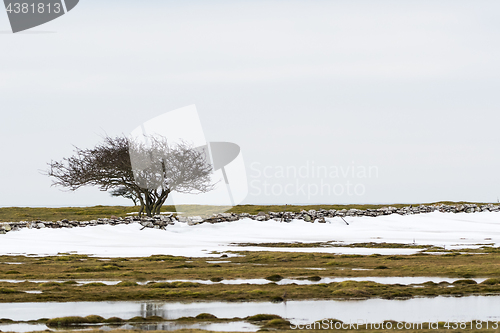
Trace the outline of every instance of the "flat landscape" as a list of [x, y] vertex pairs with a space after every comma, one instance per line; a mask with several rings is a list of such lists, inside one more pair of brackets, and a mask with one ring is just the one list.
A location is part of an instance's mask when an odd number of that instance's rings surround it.
[[[258, 221], [246, 218], [237, 221], [191, 225], [179, 222], [162, 229], [144, 228], [138, 223], [54, 229], [23, 229], [0, 235], [0, 330], [17, 332], [60, 328], [73, 329], [87, 327], [123, 330], [132, 329], [195, 331], [199, 329], [217, 331], [292, 330], [318, 321], [316, 329], [324, 328], [347, 331], [385, 331], [379, 326], [345, 326], [352, 322], [408, 324], [424, 323], [413, 331], [450, 331], [453, 320], [467, 322], [469, 326], [456, 328], [468, 331], [495, 331], [500, 316], [495, 312], [495, 304], [500, 304], [500, 212], [454, 213], [433, 212], [425, 214], [364, 217], [327, 218], [325, 223], [294, 220], [287, 223], [276, 220]], [[36, 210], [3, 208], [2, 219], [11, 221], [21, 214], [40, 216], [40, 220], [63, 217], [58, 209]], [[82, 209], [80, 217], [101, 218], [120, 213], [117, 207], [96, 207]], [[245, 206], [234, 208], [241, 211], [245, 208], [252, 213], [272, 211], [270, 206]], [[306, 207], [278, 207], [298, 211]], [[123, 214], [134, 209], [120, 207]], [[416, 306], [420, 308], [418, 317], [412, 309]], [[78, 215], [78, 208], [72, 208], [72, 214]], [[335, 329], [334, 323], [344, 323]], [[321, 321], [332, 320], [328, 325]]]
[[[56, 208], [32, 207], [0, 207], [0, 222], [34, 221], [38, 220], [49, 221], [54, 221], [63, 219], [80, 221], [101, 218], [106, 218], [112, 216], [124, 217], [128, 214], [136, 213], [140, 207], [134, 206], [95, 206], [91, 207], [60, 207]], [[302, 210], [337, 209], [335, 210], [348, 209], [375, 209], [385, 207], [388, 205], [364, 204], [336, 205], [238, 205], [234, 207], [228, 207], [228, 212], [256, 214], [260, 212], [281, 212], [285, 211], [294, 212], [298, 212]], [[176, 206], [183, 212], [188, 214], [192, 211], [201, 211], [208, 215], [221, 210], [219, 206], [180, 205], [174, 206], [164, 205], [161, 209], [162, 212], [167, 212], [176, 211]], [[470, 202], [461, 202], [439, 201], [441, 202], [427, 203], [423, 205], [456, 204], [466, 204]], [[399, 207], [409, 206], [406, 204], [392, 204], [390, 206]], [[479, 203], [473, 203], [479, 205], [486, 203]]]

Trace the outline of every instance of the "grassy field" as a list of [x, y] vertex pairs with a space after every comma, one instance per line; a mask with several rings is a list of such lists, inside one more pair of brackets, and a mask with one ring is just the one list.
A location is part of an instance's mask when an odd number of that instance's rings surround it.
[[[65, 254], [49, 257], [21, 256], [0, 256], [0, 280], [15, 280], [24, 282], [0, 282], [0, 302], [101, 301], [155, 300], [162, 301], [258, 301], [279, 302], [310, 299], [364, 299], [371, 298], [400, 299], [424, 296], [500, 295], [500, 248], [487, 247], [467, 250], [449, 250], [423, 245], [365, 243], [344, 245], [331, 242], [312, 243], [287, 243], [241, 244], [241, 251], [224, 253], [218, 253], [218, 258], [195, 258], [160, 255], [143, 258], [99, 258], [83, 255]], [[43, 220], [88, 220], [113, 216], [124, 217], [131, 212], [137, 212], [139, 207], [107, 206], [77, 208], [0, 208], [0, 221]], [[273, 252], [245, 252], [245, 246], [288, 247], [321, 247], [344, 246], [355, 247], [414, 248], [422, 252], [413, 255], [336, 255], [320, 253]], [[360, 277], [364, 276], [393, 277], [441, 276], [461, 279], [453, 284], [428, 282], [417, 285], [386, 284], [350, 281], [304, 285], [291, 284], [281, 285], [274, 283], [284, 278], [317, 281], [324, 277]], [[375, 209], [389, 205], [324, 205], [302, 206], [266, 206], [244, 205], [231, 208], [231, 212], [256, 214], [262, 212], [287, 210], [297, 212], [304, 209]], [[258, 320], [247, 318], [216, 318], [205, 316], [181, 319], [187, 322], [222, 322], [244, 320], [258, 325], [261, 331], [295, 332], [299, 329], [290, 329], [290, 323], [282, 318], [270, 318]], [[484, 324], [481, 328], [471, 327], [452, 329], [441, 322], [438, 329], [425, 326], [418, 329], [373, 329], [365, 327], [354, 329], [334, 329], [343, 332], [399, 332], [500, 332], [492, 321], [487, 330]], [[72, 332], [61, 327], [62, 322], [69, 323], [74, 320], [83, 324], [90, 319], [93, 324], [102, 322], [112, 325], [113, 321], [143, 322], [163, 322], [163, 318], [121, 318], [107, 319], [89, 315], [90, 318], [60, 318], [40, 321], [61, 332]], [[270, 283], [262, 285], [243, 284], [233, 285], [220, 283], [208, 284], [189, 282], [160, 282], [164, 280], [211, 280], [215, 282], [230, 279], [254, 279], [268, 279]], [[80, 285], [76, 280], [123, 281], [114, 286], [97, 282]], [[179, 209], [185, 213], [201, 210], [199, 206], [183, 206]], [[220, 207], [203, 206], [205, 214], [220, 211]], [[183, 329], [175, 332], [184, 333], [208, 332], [203, 330]], [[486, 277], [486, 282], [476, 283], [472, 277]], [[165, 206], [162, 211], [174, 211], [174, 206]], [[137, 332], [137, 330], [116, 330], [117, 333]], [[305, 329], [309, 332], [322, 332], [326, 330]], [[98, 326], [92, 326], [94, 332], [102, 332]], [[46, 280], [50, 282], [29, 282], [29, 280]], [[7, 319], [0, 319], [0, 323], [10, 323]], [[38, 295], [25, 291], [40, 291]], [[433, 250], [441, 254], [430, 254]], [[392, 204], [396, 207], [408, 206]], [[456, 204], [449, 202], [440, 202], [446, 204]]]
[[[138, 212], [139, 207], [135, 206], [96, 206], [92, 207], [73, 207], [51, 208], [11, 207], [6, 207], [0, 208], [0, 222], [34, 221], [38, 220], [47, 221], [55, 221], [65, 219], [79, 221], [83, 221], [101, 218], [108, 218], [112, 216], [125, 217], [129, 213]], [[397, 208], [407, 206], [410, 204], [372, 205], [328, 205], [323, 205], [261, 205], [239, 205], [231, 208], [228, 212], [256, 214], [260, 212], [267, 212], [271, 211], [276, 212], [286, 211], [293, 212], [299, 212], [302, 210], [336, 209], [336, 210], [356, 208], [357, 209], [375, 209], [383, 207], [392, 206]], [[196, 211], [197, 214], [209, 215], [213, 213], [221, 210], [221, 206], [210, 206], [183, 205], [177, 206], [181, 212], [188, 214]], [[441, 204], [463, 204], [467, 202], [453, 202], [443, 201], [434, 203], [424, 203], [424, 205]], [[161, 212], [171, 212], [175, 211], [176, 206], [163, 206]], [[474, 203], [479, 205], [484, 203]]]
[[[0, 282], [1, 302], [87, 301], [122, 300], [213, 300], [236, 301], [280, 301], [280, 297], [286, 292], [288, 299], [322, 299], [382, 297], [387, 299], [402, 297], [448, 295], [500, 294], [500, 254], [497, 249], [492, 253], [462, 254], [455, 252], [439, 255], [421, 253], [407, 256], [359, 255], [335, 255], [312, 253], [239, 252], [237, 257], [222, 257], [221, 262], [211, 263], [213, 259], [176, 257], [162, 255], [143, 258], [119, 258], [107, 259], [76, 255], [63, 255], [51, 257], [0, 256], [0, 280], [57, 280], [66, 282], [47, 282], [43, 283], [27, 282], [16, 283]], [[283, 278], [305, 279], [316, 281], [323, 277], [359, 277], [363, 276], [436, 276], [462, 278], [461, 282], [452, 285], [446, 284], [425, 283], [416, 288], [412, 286], [379, 284], [372, 282], [356, 282], [352, 281], [306, 285], [280, 285], [273, 283], [262, 285], [229, 285], [220, 283], [206, 284], [187, 282], [153, 282], [164, 280], [210, 280], [263, 278], [272, 281], [278, 281]], [[118, 280], [124, 282], [113, 286], [97, 283], [77, 285], [74, 280]], [[487, 281], [479, 284], [467, 279], [473, 277], [488, 277]], [[39, 290], [42, 294], [27, 294], [24, 290]], [[138, 285], [139, 281], [152, 281], [145, 285]]]
[[[21, 256], [0, 256], [0, 280], [15, 280], [24, 282], [0, 282], [0, 302], [101, 301], [152, 301], [257, 301], [280, 302], [309, 299], [365, 299], [369, 298], [402, 299], [418, 296], [431, 296], [500, 295], [500, 248], [486, 248], [470, 250], [453, 251], [443, 254], [429, 254], [424, 252], [413, 255], [400, 256], [396, 255], [336, 255], [317, 253], [271, 252], [248, 252], [244, 251], [224, 254], [220, 253], [217, 258], [194, 258], [159, 255], [142, 258], [100, 258], [83, 255], [69, 254], [47, 257]], [[158, 317], [102, 318], [98, 314], [90, 316], [41, 319], [31, 323], [43, 323], [59, 332], [77, 332], [70, 329], [91, 328], [93, 332], [108, 332], [99, 329], [103, 325], [114, 325], [131, 324], [135, 330], [116, 330], [117, 333], [137, 332], [142, 329], [139, 323], [178, 322], [187, 323], [245, 321], [260, 327], [260, 331], [295, 332], [289, 321], [274, 315], [258, 315], [242, 318], [218, 318], [209, 314], [170, 320]], [[363, 276], [395, 277], [400, 276], [438, 276], [460, 278], [452, 284], [427, 282], [416, 285], [386, 284], [350, 281], [305, 285], [272, 283], [284, 278], [318, 281], [323, 277], [359, 277]], [[364, 325], [354, 329], [341, 328], [330, 331], [357, 332], [500, 332], [497, 322], [489, 322], [487, 330], [484, 321], [481, 328], [467, 326], [455, 329], [441, 322], [438, 327], [429, 327], [427, 323], [416, 329], [395, 329], [396, 322], [391, 322], [394, 326], [390, 328], [375, 328]], [[262, 285], [243, 284], [233, 285], [219, 283], [205, 284], [190, 282], [161, 282], [161, 280], [211, 280], [215, 282], [240, 278], [266, 278], [270, 283]], [[123, 281], [114, 286], [98, 282], [80, 285], [76, 280]], [[316, 326], [300, 328], [309, 332], [326, 332], [319, 326], [325, 322], [319, 321]], [[174, 332], [183, 333], [201, 333], [205, 330], [183, 329]], [[476, 283], [470, 277], [484, 277], [489, 279], [481, 283]], [[8, 319], [0, 319], [0, 323], [16, 323]], [[29, 282], [28, 280], [45, 280], [50, 282]], [[39, 295], [23, 291], [40, 291]]]

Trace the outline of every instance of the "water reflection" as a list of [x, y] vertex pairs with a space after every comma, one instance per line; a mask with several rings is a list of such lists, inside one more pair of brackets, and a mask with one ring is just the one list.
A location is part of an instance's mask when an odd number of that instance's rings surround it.
[[164, 309], [162, 308], [163, 304], [151, 303], [141, 303], [140, 306], [140, 316], [143, 317], [157, 316], [166, 318], [166, 314]]
[[257, 331], [261, 327], [254, 325], [247, 322], [239, 321], [234, 322], [222, 323], [206, 323], [184, 324], [177, 323], [171, 322], [167, 322], [151, 324], [125, 325], [118, 328], [124, 329], [128, 329], [150, 331], [164, 330], [171, 331], [169, 330], [190, 329], [201, 329], [211, 331], [223, 331], [232, 332], [236, 331], [241, 332], [253, 332]]
[[38, 331], [42, 331], [47, 329], [47, 326], [44, 324], [33, 324], [21, 323], [17, 323], [15, 324], [0, 324], [0, 331], [3, 332], [21, 332], [19, 333]]
[[[236, 322], [218, 323], [187, 323], [165, 322], [159, 323], [137, 324], [113, 325], [114, 326], [103, 325], [105, 326], [95, 325], [90, 327], [88, 326], [73, 327], [72, 330], [77, 331], [85, 331], [93, 329], [98, 329], [106, 331], [120, 329], [132, 330], [151, 331], [163, 330], [168, 331], [184, 329], [201, 329], [209, 331], [240, 332], [256, 332], [261, 327], [242, 321], [234, 321]], [[58, 329], [50, 329], [44, 324], [14, 323], [16, 324], [0, 324], [0, 332], [17, 332], [21, 333], [37, 331], [52, 330], [58, 331]]]
[[93, 314], [108, 318], [114, 316], [127, 319], [137, 316], [158, 316], [168, 319], [175, 319], [186, 316], [195, 316], [201, 313], [210, 313], [220, 318], [244, 317], [262, 313], [276, 314], [288, 319], [295, 323], [306, 323], [327, 318], [335, 318], [346, 322], [360, 320], [365, 320], [369, 322], [379, 322], [385, 320], [392, 320], [413, 322], [426, 321], [446, 321], [455, 319], [468, 320], [500, 320], [498, 309], [500, 302], [500, 296], [484, 296], [446, 297], [440, 296], [431, 298], [416, 298], [404, 300], [371, 299], [363, 300], [346, 300], [289, 301], [285, 303], [251, 302], [199, 302], [191, 303], [169, 302], [72, 302], [62, 303], [58, 302], [36, 303], [0, 303], [0, 313], [3, 318], [23, 321], [67, 316], [87, 316]]

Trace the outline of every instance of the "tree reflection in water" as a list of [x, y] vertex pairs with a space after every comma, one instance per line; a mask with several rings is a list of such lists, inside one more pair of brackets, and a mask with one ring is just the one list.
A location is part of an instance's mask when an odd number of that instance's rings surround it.
[[140, 314], [140, 316], [144, 317], [157, 316], [161, 317], [166, 318], [166, 310], [162, 307], [163, 303], [157, 304], [159, 303], [141, 303]]

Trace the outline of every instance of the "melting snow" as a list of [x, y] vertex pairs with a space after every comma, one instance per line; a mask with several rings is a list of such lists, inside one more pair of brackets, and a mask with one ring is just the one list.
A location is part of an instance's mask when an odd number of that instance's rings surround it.
[[338, 253], [345, 254], [414, 254], [420, 249], [327, 247], [315, 248], [285, 248], [241, 247], [230, 244], [235, 243], [306, 242], [324, 242], [331, 241], [348, 243], [375, 242], [416, 244], [444, 246], [448, 249], [455, 248], [477, 247], [481, 244], [500, 244], [500, 213], [490, 212], [467, 214], [463, 213], [459, 214], [433, 212], [435, 213], [401, 216], [396, 214], [377, 217], [347, 217], [348, 226], [339, 218], [329, 218], [326, 223], [312, 223], [296, 220], [289, 223], [282, 223], [273, 220], [260, 222], [249, 219], [215, 224], [206, 223], [194, 226], [189, 226], [183, 223], [168, 226], [167, 230], [149, 229], [139, 230], [143, 227], [136, 223], [127, 225], [50, 229], [25, 229], [0, 235], [0, 255], [19, 254], [54, 255], [63, 252], [73, 252], [104, 257], [139, 257], [157, 254], [166, 254], [191, 257], [219, 257], [221, 252], [232, 251], [269, 251]]

